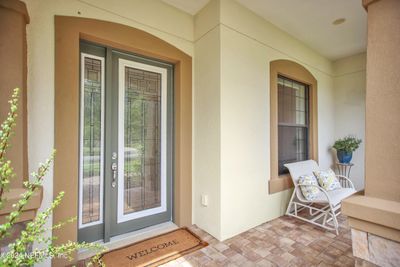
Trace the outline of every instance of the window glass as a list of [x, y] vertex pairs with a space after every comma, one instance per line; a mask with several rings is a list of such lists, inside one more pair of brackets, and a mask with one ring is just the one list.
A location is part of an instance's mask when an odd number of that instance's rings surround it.
[[287, 163], [305, 160], [309, 157], [308, 145], [309, 111], [308, 113], [309, 99], [309, 89], [307, 85], [301, 83], [279, 75], [278, 80], [278, 150], [279, 158], [278, 162], [279, 166], [279, 174], [287, 173], [288, 171], [283, 165]]
[[161, 155], [161, 83], [161, 74], [133, 68], [129, 67], [125, 67], [125, 84], [124, 113], [124, 147], [125, 151], [124, 166], [124, 214], [127, 214], [161, 206], [161, 171], [160, 167]]
[[81, 155], [80, 188], [80, 226], [83, 227], [95, 224], [102, 223], [102, 203], [101, 194], [103, 178], [102, 146], [103, 140], [102, 132], [103, 126], [102, 120], [103, 104], [103, 67], [103, 58], [97, 57], [90, 55], [82, 54], [83, 61], [82, 70], [81, 106], [81, 144], [80, 151]]

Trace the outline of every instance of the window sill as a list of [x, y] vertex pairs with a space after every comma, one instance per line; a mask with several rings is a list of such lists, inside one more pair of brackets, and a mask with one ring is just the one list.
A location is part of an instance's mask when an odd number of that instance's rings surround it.
[[279, 192], [284, 191], [293, 187], [293, 183], [290, 175], [289, 174], [285, 174], [277, 177], [271, 177], [271, 179], [269, 181], [269, 194], [271, 194]]
[[[39, 187], [37, 191], [33, 194], [27, 205], [16, 222], [22, 222], [26, 221], [33, 220], [36, 215], [37, 210], [39, 209], [43, 198], [43, 188]], [[13, 188], [9, 191], [4, 193], [4, 198], [8, 200], [5, 202], [4, 206], [0, 211], [0, 224], [6, 223], [6, 217], [14, 210], [12, 205], [18, 202], [21, 194], [22, 194], [27, 190], [24, 188]]]

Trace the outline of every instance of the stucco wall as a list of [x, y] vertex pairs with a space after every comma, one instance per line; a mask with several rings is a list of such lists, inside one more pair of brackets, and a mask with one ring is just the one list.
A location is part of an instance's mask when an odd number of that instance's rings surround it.
[[[220, 194], [221, 190], [221, 183], [220, 176], [221, 168], [220, 163], [221, 159], [220, 154], [221, 135], [220, 130], [220, 66], [220, 31], [218, 27], [210, 31], [207, 35], [196, 41], [195, 46], [195, 75], [197, 78], [195, 82], [194, 105], [194, 159], [193, 157], [195, 191], [194, 192], [194, 220], [196, 224], [200, 225], [214, 236], [220, 236], [221, 216], [221, 198]], [[208, 195], [209, 205], [205, 208], [201, 203], [201, 195]]]
[[331, 159], [329, 148], [333, 142], [334, 122], [334, 100], [333, 83], [331, 75], [331, 62], [317, 54], [297, 40], [233, 1], [221, 0], [221, 190], [221, 226], [221, 239], [225, 239], [264, 222], [282, 215], [286, 209], [290, 194], [290, 190], [268, 195], [268, 182], [270, 171], [270, 156], [269, 143], [270, 137], [269, 112], [269, 62], [278, 59], [286, 59], [294, 61], [302, 65], [312, 73], [318, 82], [318, 114], [319, 138], [318, 142], [319, 162], [322, 168], [330, 167]]
[[351, 171], [350, 176], [355, 185], [356, 189], [360, 190], [364, 188], [365, 170], [365, 109], [366, 84], [366, 53], [356, 55], [338, 60], [333, 63], [334, 69], [335, 107], [335, 139], [341, 138], [348, 135], [354, 135], [363, 140], [359, 149], [353, 153], [353, 157], [352, 162], [355, 164]]
[[[219, 238], [221, 230], [221, 160], [220, 153], [221, 149], [220, 112], [220, 71], [221, 63], [219, 15], [219, 1], [212, 1], [194, 16], [194, 32], [195, 38], [194, 47], [195, 51], [194, 66], [195, 77], [194, 98], [194, 130], [193, 171], [194, 187], [193, 204], [194, 222], [215, 237]], [[209, 202], [207, 206], [202, 205], [201, 201], [202, 195], [207, 196]]]
[[[319, 153], [319, 161], [323, 168], [331, 167], [332, 161], [330, 148], [334, 140], [334, 99], [332, 63], [316, 53], [297, 40], [233, 1], [213, 1], [195, 17], [195, 41], [195, 67], [196, 79], [195, 88], [194, 169], [195, 189], [194, 202], [195, 224], [213, 234], [219, 239], [223, 240], [264, 222], [282, 215], [286, 208], [291, 190], [268, 195], [268, 181], [270, 177], [269, 122], [269, 62], [278, 59], [289, 59], [306, 67], [318, 81]], [[200, 74], [210, 68], [214, 71], [219, 64], [219, 81]], [[200, 204], [201, 194], [209, 195], [209, 202], [207, 208]], [[218, 146], [208, 150], [210, 142]], [[210, 53], [203, 53], [206, 46]]]
[[367, 69], [368, 75], [367, 79], [366, 110], [366, 137], [367, 141], [366, 150], [366, 184], [365, 192], [366, 196], [380, 198], [397, 202], [400, 202], [400, 179], [398, 174], [400, 171], [400, 145], [399, 141], [400, 125], [399, 115], [400, 111], [399, 98], [400, 100], [400, 77], [399, 73], [400, 63], [400, 57], [398, 53], [398, 49], [400, 44], [400, 1], [391, 0], [372, 2], [368, 7], [368, 34]]
[[27, 165], [27, 114], [26, 105], [27, 101], [26, 84], [27, 69], [26, 68], [27, 57], [26, 36], [26, 26], [29, 22], [29, 16], [27, 16], [27, 11], [23, 3], [16, 1], [0, 1], [0, 61], [4, 67], [0, 73], [0, 122], [1, 124], [9, 112], [10, 106], [8, 102], [11, 97], [14, 88], [19, 88], [19, 107], [17, 112], [16, 123], [12, 137], [10, 140], [11, 144], [7, 150], [7, 160], [11, 161], [16, 175], [11, 179], [9, 187], [13, 188], [22, 187], [23, 182], [27, 179], [28, 172]]

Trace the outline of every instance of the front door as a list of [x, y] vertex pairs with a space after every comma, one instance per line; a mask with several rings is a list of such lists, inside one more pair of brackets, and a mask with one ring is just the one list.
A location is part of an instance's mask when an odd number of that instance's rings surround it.
[[78, 240], [90, 242], [97, 240], [109, 241], [110, 237], [122, 234], [171, 220], [172, 179], [173, 137], [172, 66], [162, 62], [108, 48], [85, 43], [81, 43], [81, 105], [80, 146], [79, 223]]

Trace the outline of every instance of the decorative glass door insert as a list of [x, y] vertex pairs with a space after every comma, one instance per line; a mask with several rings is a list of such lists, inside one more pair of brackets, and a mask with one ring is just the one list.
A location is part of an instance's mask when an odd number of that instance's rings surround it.
[[119, 137], [119, 157], [118, 210], [118, 222], [121, 222], [166, 211], [166, 165], [164, 164], [166, 155], [166, 94], [167, 90], [166, 73], [165, 69], [119, 58], [119, 123], [118, 127]]
[[83, 53], [81, 55], [82, 76], [81, 81], [81, 112], [80, 143], [81, 147], [80, 152], [80, 174], [79, 172], [81, 186], [79, 191], [80, 197], [80, 208], [79, 225], [81, 228], [102, 223], [103, 209], [103, 158], [103, 151], [104, 137], [103, 124], [104, 116], [103, 112], [104, 100], [104, 58]]

